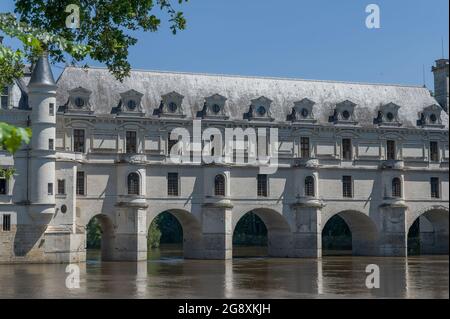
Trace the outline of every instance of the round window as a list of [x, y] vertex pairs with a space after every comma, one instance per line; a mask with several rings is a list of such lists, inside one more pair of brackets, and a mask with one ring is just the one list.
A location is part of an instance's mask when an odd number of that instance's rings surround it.
[[301, 111], [301, 114], [303, 118], [304, 118], [308, 117], [309, 113], [310, 112], [306, 109], [304, 107]]
[[85, 102], [83, 98], [79, 97], [75, 98], [75, 104], [76, 106], [81, 108], [82, 107], [84, 106]]
[[64, 203], [61, 207], [61, 211], [64, 215], [67, 211], [67, 207]]
[[129, 100], [127, 104], [128, 109], [133, 110], [136, 108], [136, 101], [134, 100]]
[[173, 113], [176, 112], [178, 107], [176, 103], [175, 102], [171, 102], [170, 104], [169, 102], [169, 111]]
[[264, 106], [260, 106], [257, 108], [257, 112], [259, 116], [264, 116], [266, 113], [266, 108]]
[[346, 111], [343, 111], [342, 115], [345, 120], [348, 120], [350, 118], [350, 114], [349, 111], [345, 110]]
[[430, 117], [431, 124], [432, 122], [433, 124], [437, 122], [437, 116], [435, 114], [431, 114]]
[[389, 112], [386, 116], [388, 121], [391, 122], [394, 120], [394, 116], [393, 113]]
[[219, 105], [218, 104], [214, 104], [212, 107], [213, 112], [217, 114], [218, 113], [219, 113], [221, 109]]

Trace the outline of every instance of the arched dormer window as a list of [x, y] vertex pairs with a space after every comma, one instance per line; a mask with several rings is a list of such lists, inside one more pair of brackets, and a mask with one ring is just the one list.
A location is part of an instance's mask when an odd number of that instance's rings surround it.
[[397, 178], [393, 178], [392, 183], [392, 197], [397, 198], [401, 198], [402, 196], [402, 191], [401, 182], [400, 178], [396, 177]]
[[312, 197], [316, 196], [315, 195], [315, 185], [314, 178], [311, 176], [307, 176], [305, 179], [305, 185], [304, 190], [305, 196]]
[[220, 175], [216, 175], [214, 183], [215, 183], [215, 196], [225, 196], [225, 178], [223, 175], [219, 174]]
[[133, 172], [129, 174], [127, 180], [128, 190], [128, 194], [131, 195], [139, 195], [140, 193], [140, 178], [138, 173]]

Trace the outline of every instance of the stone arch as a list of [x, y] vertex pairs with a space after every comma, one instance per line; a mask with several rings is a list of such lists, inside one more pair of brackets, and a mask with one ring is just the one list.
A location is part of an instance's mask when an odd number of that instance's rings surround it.
[[114, 260], [114, 224], [112, 220], [108, 215], [100, 213], [94, 215], [85, 223], [86, 249], [88, 245], [87, 241], [88, 235], [88, 228], [89, 223], [96, 218], [100, 226], [101, 232], [101, 247], [100, 245], [101, 253], [101, 261], [109, 261]]
[[323, 237], [323, 231], [326, 225], [330, 220], [333, 217], [337, 215], [343, 219], [349, 228], [352, 236], [352, 255], [359, 256], [373, 256], [378, 255], [379, 231], [374, 221], [367, 215], [359, 211], [353, 210], [348, 210], [330, 215], [328, 219], [322, 221], [322, 227], [321, 231]]
[[265, 225], [267, 230], [268, 242], [267, 241], [268, 255], [271, 257], [289, 257], [292, 248], [293, 236], [290, 225], [284, 216], [276, 210], [269, 208], [254, 208], [256, 209], [247, 210], [233, 216], [232, 233], [233, 234], [238, 223], [246, 214], [251, 212], [258, 216], [262, 220]]
[[418, 211], [408, 219], [408, 234], [410, 234], [412, 227], [417, 220], [419, 223], [420, 254], [427, 255], [449, 254], [449, 208], [442, 206], [432, 206]]
[[193, 214], [188, 211], [181, 209], [167, 209], [167, 210], [156, 212], [158, 213], [152, 213], [147, 219], [147, 232], [148, 232], [152, 223], [156, 218], [156, 217], [165, 212], [169, 213], [176, 218], [176, 219], [180, 224], [182, 228], [183, 234], [183, 252], [184, 258], [189, 259], [197, 259], [202, 257], [202, 236], [201, 223]]

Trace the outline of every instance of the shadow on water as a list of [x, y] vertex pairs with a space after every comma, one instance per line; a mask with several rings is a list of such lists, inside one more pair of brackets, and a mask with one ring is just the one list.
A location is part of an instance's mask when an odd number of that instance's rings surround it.
[[162, 260], [179, 259], [183, 259], [183, 245], [181, 244], [161, 244], [159, 248], [153, 248], [148, 251], [148, 260]]
[[239, 245], [234, 245], [233, 248], [233, 258], [267, 258], [268, 256], [268, 250], [267, 246], [259, 246]]

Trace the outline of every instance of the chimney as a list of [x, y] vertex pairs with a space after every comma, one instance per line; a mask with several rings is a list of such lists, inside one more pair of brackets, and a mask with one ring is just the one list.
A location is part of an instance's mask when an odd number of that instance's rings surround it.
[[449, 59], [440, 59], [436, 61], [436, 65], [432, 67], [432, 71], [434, 75], [434, 86], [435, 90], [434, 94], [435, 98], [444, 110], [448, 113], [449, 103]]

